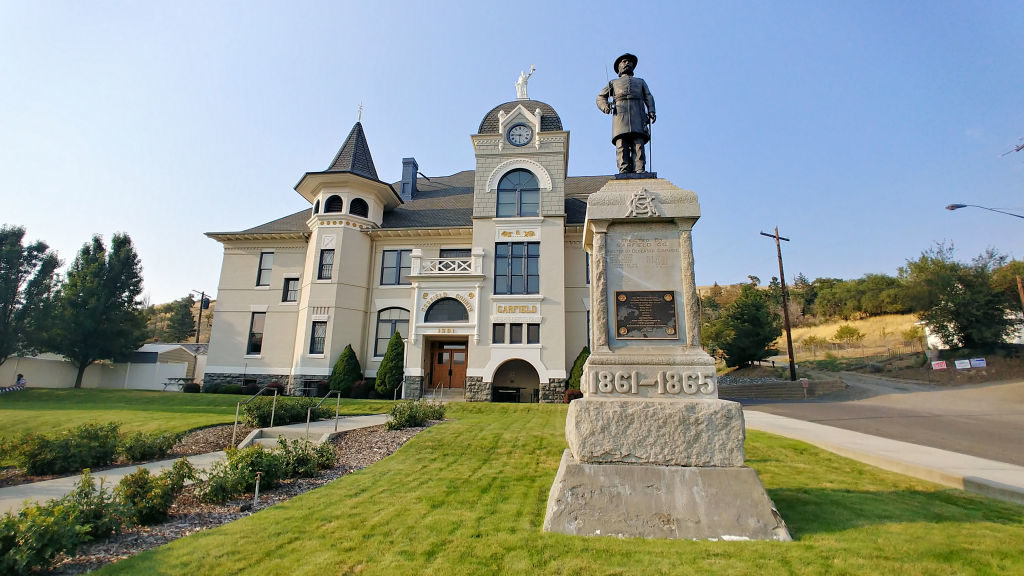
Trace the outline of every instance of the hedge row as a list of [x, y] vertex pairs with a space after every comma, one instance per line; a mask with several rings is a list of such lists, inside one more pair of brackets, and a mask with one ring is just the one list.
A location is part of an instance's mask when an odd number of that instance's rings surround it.
[[148, 434], [139, 432], [121, 436], [118, 423], [101, 424], [86, 424], [54, 434], [27, 434], [14, 441], [5, 441], [5, 447], [18, 467], [23, 468], [28, 475], [46, 475], [76, 472], [89, 468], [109, 466], [119, 455], [131, 462], [162, 458], [168, 453], [181, 436], [176, 434]]

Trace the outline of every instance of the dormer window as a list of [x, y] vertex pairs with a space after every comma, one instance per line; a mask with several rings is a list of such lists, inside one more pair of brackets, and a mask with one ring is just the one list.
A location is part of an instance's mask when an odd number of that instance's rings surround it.
[[368, 218], [368, 205], [366, 201], [360, 198], [356, 198], [350, 201], [349, 213], [355, 216], [359, 216], [364, 218]]
[[336, 195], [331, 195], [326, 201], [324, 205], [324, 213], [338, 213], [343, 212], [343, 201], [341, 197]]
[[498, 183], [497, 192], [497, 217], [501, 218], [508, 217], [516, 217], [539, 216], [539, 194], [540, 190], [536, 176], [528, 170], [522, 169], [515, 169], [504, 175]]

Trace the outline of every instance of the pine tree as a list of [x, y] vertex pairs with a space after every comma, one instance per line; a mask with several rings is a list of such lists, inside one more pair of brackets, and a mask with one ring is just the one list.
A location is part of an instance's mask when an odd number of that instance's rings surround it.
[[329, 385], [330, 389], [339, 391], [341, 396], [346, 397], [350, 395], [354, 383], [362, 379], [362, 371], [358, 359], [351, 346], [347, 345], [336, 361], [329, 379]]
[[164, 334], [166, 341], [171, 342], [182, 342], [195, 335], [195, 320], [192, 314], [192, 309], [194, 301], [191, 295], [176, 300], [170, 304], [170, 314]]
[[379, 396], [391, 397], [402, 383], [404, 376], [404, 345], [400, 333], [394, 332], [390, 340], [385, 355], [378, 369], [375, 384], [375, 389]]
[[94, 236], [91, 242], [83, 246], [67, 273], [67, 278], [57, 298], [54, 321], [46, 336], [46, 348], [67, 357], [78, 369], [74, 388], [80, 388], [85, 370], [88, 366], [101, 359], [118, 360], [126, 357], [146, 340], [146, 324], [142, 309], [142, 265], [127, 234], [114, 234], [108, 253], [100, 236]]
[[590, 354], [590, 351], [588, 347], [584, 346], [576, 358], [572, 366], [569, 379], [567, 384], [570, 389], [580, 389], [580, 384], [584, 366], [586, 361]]
[[746, 366], [757, 360], [767, 358], [777, 351], [767, 348], [782, 334], [781, 323], [778, 314], [771, 311], [765, 294], [750, 285], [744, 285], [738, 299], [729, 306], [717, 324], [719, 330], [717, 336], [719, 346], [725, 353], [727, 366]]

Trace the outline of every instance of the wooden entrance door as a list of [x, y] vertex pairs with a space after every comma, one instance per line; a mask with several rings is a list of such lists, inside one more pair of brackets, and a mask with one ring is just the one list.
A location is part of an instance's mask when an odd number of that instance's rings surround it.
[[464, 388], [467, 364], [467, 344], [463, 342], [433, 342], [431, 348], [432, 365], [431, 372], [431, 388]]

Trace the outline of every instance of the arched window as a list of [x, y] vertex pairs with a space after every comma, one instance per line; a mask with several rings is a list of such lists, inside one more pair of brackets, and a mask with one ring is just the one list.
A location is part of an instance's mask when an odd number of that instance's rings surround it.
[[374, 357], [382, 357], [385, 355], [389, 341], [393, 334], [397, 332], [403, 337], [408, 337], [409, 315], [409, 311], [404, 309], [395, 307], [383, 309], [378, 312], [378, 316], [374, 352]]
[[517, 169], [509, 172], [500, 179], [497, 189], [497, 217], [539, 216], [539, 187], [537, 178], [534, 174], [524, 169]]
[[326, 201], [324, 205], [324, 212], [328, 213], [343, 212], [343, 201], [340, 196], [332, 195]]
[[464, 305], [454, 298], [442, 298], [431, 305], [427, 310], [424, 316], [424, 322], [463, 322], [468, 320], [468, 313]]
[[313, 209], [313, 214], [315, 215], [319, 213], [320, 211], [320, 201], [318, 198], [315, 203]]
[[350, 203], [349, 213], [356, 216], [364, 217], [364, 218], [368, 217], [368, 205], [366, 201], [360, 198], [354, 198]]

